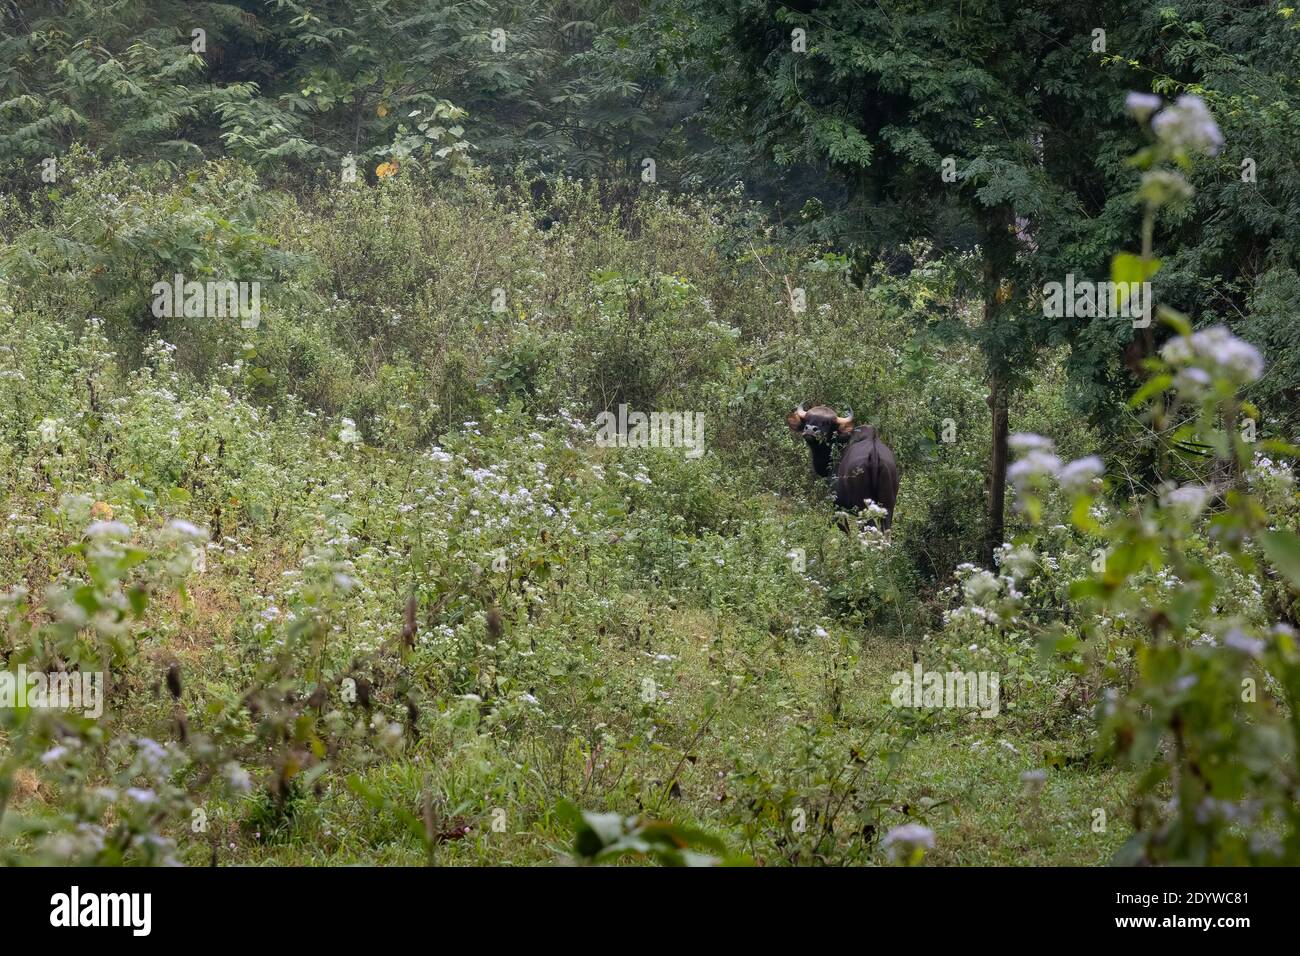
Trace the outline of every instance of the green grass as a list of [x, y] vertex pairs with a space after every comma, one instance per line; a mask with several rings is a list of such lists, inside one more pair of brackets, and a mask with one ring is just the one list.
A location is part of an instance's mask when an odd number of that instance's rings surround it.
[[[345, 777], [355, 772], [366, 787], [416, 814], [430, 793], [441, 830], [469, 823], [470, 831], [438, 842], [432, 862], [442, 865], [521, 865], [553, 863], [566, 857], [572, 837], [553, 812], [558, 799], [570, 799], [585, 807], [657, 814], [703, 826], [763, 864], [783, 863], [776, 820], [753, 816], [762, 834], [750, 840], [731, 812], [739, 795], [729, 780], [738, 753], [790, 789], [789, 804], [811, 813], [824, 797], [824, 768], [803, 763], [797, 743], [812, 733], [829, 752], [871, 741], [870, 727], [889, 711], [890, 674], [910, 668], [912, 643], [900, 635], [840, 629], [821, 639], [794, 641], [761, 633], [729, 614], [685, 608], [660, 610], [652, 636], [637, 644], [626, 634], [607, 633], [590, 647], [608, 674], [654, 674], [665, 697], [654, 722], [638, 722], [634, 706], [616, 697], [593, 703], [587, 688], [555, 686], [547, 699], [571, 708], [572, 725], [535, 724], [536, 736], [450, 729], [442, 719], [398, 757], [327, 772], [318, 792], [298, 793], [283, 812], [264, 793], [207, 803], [207, 832], [172, 831], [185, 862], [226, 864], [265, 865], [423, 864], [430, 861], [422, 842], [393, 812], [377, 808], [349, 789]], [[1084, 732], [1056, 738], [1019, 721], [943, 716], [905, 747], [884, 791], [883, 827], [920, 818], [936, 832], [930, 862], [946, 865], [1104, 865], [1128, 835], [1124, 809], [1130, 777], [1114, 770], [1088, 769], [1086, 762], [1051, 770], [1037, 800], [1028, 793], [1021, 774], [1046, 767], [1055, 753], [1085, 754], [1089, 744]], [[144, 649], [147, 658], [182, 660], [190, 700], [201, 700], [223, 683], [238, 642], [238, 601], [226, 591], [235, 583], [218, 566], [189, 587], [188, 600], [174, 605], [176, 629]], [[156, 688], [134, 685], [131, 707], [117, 718], [123, 726], [156, 726], [166, 721], [171, 705]], [[847, 819], [840, 821], [827, 862], [881, 862], [880, 856]], [[271, 585], [284, 567], [272, 552], [252, 565], [254, 578]], [[593, 745], [603, 725], [629, 727], [613, 747]], [[644, 596], [626, 591], [614, 600], [644, 613]], [[691, 728], [710, 705], [716, 712], [697, 738]], [[1093, 832], [1093, 809], [1106, 809], [1107, 829]], [[777, 521], [789, 504], [767, 499]], [[495, 808], [504, 810], [503, 831], [493, 830]]]

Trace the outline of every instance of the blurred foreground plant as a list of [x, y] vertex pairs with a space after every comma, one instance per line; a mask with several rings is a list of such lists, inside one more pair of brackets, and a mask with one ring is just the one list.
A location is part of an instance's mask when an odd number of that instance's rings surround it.
[[[1263, 373], [1260, 352], [1220, 327], [1193, 331], [1186, 316], [1162, 307], [1158, 316], [1176, 335], [1144, 362], [1150, 377], [1133, 399], [1161, 444], [1161, 466], [1167, 475], [1174, 447], [1204, 447], [1213, 458], [1204, 480], [1179, 483], [1168, 480], [1133, 502], [1124, 514], [1104, 524], [1098, 519], [1100, 461], [1089, 458], [1063, 465], [1046, 438], [1022, 436], [1019, 460], [1009, 469], [1022, 511], [1038, 525], [1047, 488], [1055, 483], [1072, 503], [1072, 522], [1079, 531], [1108, 540], [1101, 569], [1074, 582], [1070, 597], [1111, 617], [1142, 622], [1126, 633], [1127, 660], [1098, 654], [1108, 687], [1101, 703], [1100, 756], [1123, 759], [1140, 772], [1133, 807], [1134, 834], [1115, 862], [1192, 865], [1293, 864], [1300, 862], [1300, 776], [1295, 765], [1300, 746], [1300, 649], [1294, 629], [1285, 621], [1266, 628], [1229, 609], [1232, 565], [1260, 577], [1279, 576], [1300, 590], [1300, 536], [1272, 529], [1269, 514], [1249, 488], [1254, 456], [1238, 422], [1258, 415], [1237, 393]], [[1222, 136], [1198, 99], [1186, 95], [1153, 116], [1153, 143], [1134, 158], [1145, 171], [1139, 197], [1146, 207], [1142, 264], [1117, 256], [1116, 274], [1132, 267], [1142, 273], [1119, 277], [1141, 282], [1159, 267], [1150, 257], [1150, 232], [1158, 209], [1191, 191], [1175, 167], [1186, 167], [1197, 152], [1217, 152]], [[1129, 106], [1143, 121], [1159, 107], [1155, 97], [1133, 96]], [[1300, 449], [1266, 440], [1260, 450], [1293, 457]], [[1191, 546], [1198, 533], [1209, 538], [1210, 550]], [[1072, 639], [1053, 649], [1075, 651]], [[1227, 554], [1230, 567], [1215, 559]]]

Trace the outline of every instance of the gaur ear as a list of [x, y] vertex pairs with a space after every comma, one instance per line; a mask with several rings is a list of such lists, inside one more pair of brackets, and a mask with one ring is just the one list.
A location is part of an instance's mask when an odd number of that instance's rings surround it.
[[803, 407], [802, 402], [800, 405], [786, 417], [787, 423], [791, 430], [800, 432], [807, 414]]
[[847, 435], [851, 433], [855, 427], [854, 420], [854, 415], [852, 409], [848, 407], [846, 416], [836, 418], [839, 434], [843, 435]]

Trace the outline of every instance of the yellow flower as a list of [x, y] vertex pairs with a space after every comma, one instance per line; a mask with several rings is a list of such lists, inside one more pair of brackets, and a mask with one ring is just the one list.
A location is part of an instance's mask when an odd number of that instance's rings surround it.
[[111, 520], [114, 512], [112, 506], [103, 501], [97, 501], [92, 505], [91, 512], [91, 516], [97, 520]]
[[378, 104], [376, 112], [379, 117], [386, 117], [388, 113], [388, 109], [386, 105], [382, 102]]
[[393, 176], [397, 171], [399, 167], [397, 161], [391, 161], [380, 164], [376, 169], [376, 175], [380, 178], [387, 178]]

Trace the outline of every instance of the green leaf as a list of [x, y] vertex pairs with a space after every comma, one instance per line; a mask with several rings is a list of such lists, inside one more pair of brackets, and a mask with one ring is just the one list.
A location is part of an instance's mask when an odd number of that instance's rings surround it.
[[1168, 374], [1161, 374], [1152, 377], [1136, 392], [1129, 402], [1129, 407], [1133, 408], [1141, 405], [1149, 399], [1166, 391], [1171, 385], [1173, 381], [1173, 376]]
[[1069, 589], [1070, 597], [1075, 600], [1080, 600], [1088, 598], [1105, 598], [1111, 591], [1103, 581], [1096, 578], [1084, 578], [1072, 582]]
[[1095, 533], [1101, 530], [1101, 526], [1093, 516], [1091, 509], [1093, 501], [1091, 495], [1081, 495], [1075, 498], [1072, 508], [1071, 519], [1075, 527], [1087, 533]]
[[1261, 536], [1261, 544], [1266, 554], [1275, 566], [1289, 581], [1294, 588], [1300, 589], [1300, 536], [1286, 531], [1271, 531]]
[[1278, 439], [1267, 439], [1260, 442], [1260, 450], [1289, 457], [1300, 457], [1300, 447]]
[[1111, 281], [1116, 284], [1119, 302], [1121, 305], [1127, 300], [1130, 284], [1145, 282], [1159, 270], [1161, 264], [1159, 259], [1144, 259], [1140, 256], [1129, 253], [1118, 253], [1113, 257], [1111, 265]]

